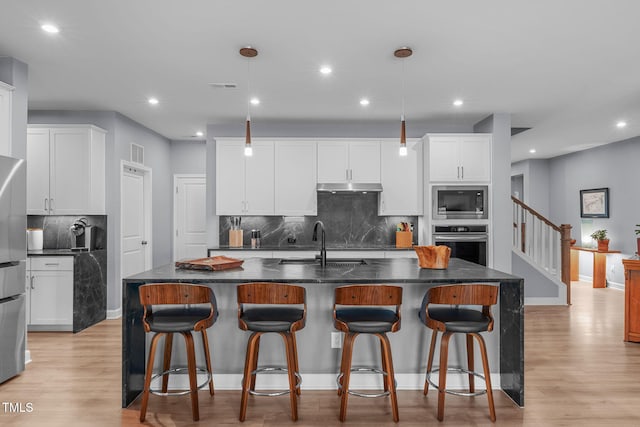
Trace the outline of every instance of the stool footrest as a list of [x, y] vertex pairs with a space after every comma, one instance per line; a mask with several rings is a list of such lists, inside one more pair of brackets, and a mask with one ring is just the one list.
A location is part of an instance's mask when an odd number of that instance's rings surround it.
[[[448, 394], [469, 397], [482, 395], [487, 393], [486, 389], [471, 393], [472, 392], [463, 392], [457, 391], [450, 389], [445, 389], [444, 392]], [[457, 368], [448, 368], [446, 372], [454, 372], [470, 374], [481, 379], [486, 382], [484, 375], [474, 371], [470, 371], [466, 369], [462, 368]], [[439, 391], [439, 386], [431, 380], [431, 373], [438, 372], [440, 371], [440, 368], [436, 368], [426, 373], [426, 379], [429, 384]]]
[[[156, 388], [156, 389], [150, 387], [149, 392], [152, 394], [162, 396], [180, 396], [190, 394], [191, 390], [178, 391], [174, 392], [163, 392]], [[159, 373], [152, 376], [151, 381], [161, 377], [168, 374], [179, 373], [179, 372], [188, 371], [188, 368], [184, 367], [180, 367], [176, 368], [173, 368]], [[207, 374], [207, 379], [201, 384], [197, 385], [197, 391], [203, 388], [212, 380], [212, 373], [204, 369], [200, 368], [196, 368], [196, 374]]]
[[[360, 397], [369, 398], [373, 398], [389, 396], [390, 392], [386, 391], [379, 393], [365, 393], [349, 390], [348, 389], [348, 394]], [[354, 373], [372, 372], [385, 376], [389, 375], [383, 370], [371, 367], [354, 367], [349, 370]], [[343, 378], [343, 373], [341, 373], [337, 376], [336, 381], [339, 390], [343, 390], [342, 383], [339, 381]], [[394, 377], [394, 387], [397, 387], [397, 382]]]
[[[263, 366], [265, 367], [260, 367], [250, 373], [251, 376], [261, 373], [288, 372], [288, 369], [286, 368], [274, 366]], [[259, 396], [263, 396], [272, 397], [285, 395], [290, 393], [290, 390], [282, 390], [270, 392], [260, 392], [253, 390], [249, 390], [248, 393], [252, 395]], [[297, 381], [295, 388], [299, 389], [302, 382], [302, 376], [296, 371], [295, 374]], [[244, 385], [244, 378], [242, 382]]]

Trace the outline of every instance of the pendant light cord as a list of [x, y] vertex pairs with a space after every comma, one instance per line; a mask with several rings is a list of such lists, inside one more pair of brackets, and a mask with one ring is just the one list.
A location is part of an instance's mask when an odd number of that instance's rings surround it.
[[247, 58], [247, 100], [246, 98], [247, 106], [247, 121], [250, 121], [250, 58]]
[[402, 61], [402, 115], [401, 120], [404, 120], [405, 116], [405, 91], [406, 79], [405, 64], [406, 58], [403, 58]]

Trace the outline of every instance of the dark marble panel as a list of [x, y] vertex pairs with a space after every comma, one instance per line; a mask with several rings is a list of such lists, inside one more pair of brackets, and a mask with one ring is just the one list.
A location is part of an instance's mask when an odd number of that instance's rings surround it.
[[97, 250], [89, 252], [82, 252], [75, 256], [74, 261], [74, 272], [73, 333], [78, 332], [103, 320], [106, 318], [107, 296], [107, 285], [106, 274], [107, 250]]
[[500, 292], [500, 365], [501, 387], [514, 402], [520, 406], [524, 406], [524, 279], [507, 283], [501, 283]]
[[78, 215], [52, 215], [48, 216], [34, 215], [27, 216], [27, 227], [32, 228], [43, 228], [43, 249], [59, 249], [70, 248], [75, 245], [72, 239], [74, 237], [69, 230], [74, 221], [79, 218], [83, 217], [87, 219], [89, 224], [95, 227], [95, 249], [106, 249], [107, 235], [107, 215], [88, 215], [84, 216]]
[[[287, 247], [289, 238], [295, 238], [295, 245], [312, 246], [317, 245], [311, 240], [315, 221], [321, 220], [325, 226], [327, 247], [348, 247], [352, 248], [391, 245], [395, 245], [396, 224], [403, 222], [413, 223], [414, 227], [413, 240], [417, 243], [418, 229], [418, 221], [416, 216], [378, 216], [378, 195], [374, 193], [336, 194], [318, 193], [318, 215], [287, 219], [281, 216], [243, 216], [241, 227], [244, 231], [243, 238], [245, 247], [250, 247], [250, 231], [258, 228], [261, 232], [262, 240], [261, 244], [266, 246]], [[231, 216], [220, 216], [220, 246], [229, 245], [228, 232], [231, 227]]]

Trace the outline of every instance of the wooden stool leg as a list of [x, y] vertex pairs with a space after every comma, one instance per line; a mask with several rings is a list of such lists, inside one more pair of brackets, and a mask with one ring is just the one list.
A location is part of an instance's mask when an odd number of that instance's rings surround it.
[[211, 380], [209, 381], [209, 385], [210, 395], [214, 395], [214, 390], [213, 373], [210, 355], [210, 352], [208, 339], [205, 328], [201, 330], [204, 352], [204, 353], [207, 370], [211, 375]]
[[253, 359], [252, 357], [253, 363], [250, 372], [251, 381], [250, 382], [250, 390], [255, 392], [255, 388], [256, 380], [257, 375], [251, 375], [251, 372], [253, 372], [257, 369], [258, 365], [260, 340], [260, 336], [258, 336], [255, 341], [254, 351]]
[[346, 416], [347, 407], [349, 392], [349, 384], [351, 368], [353, 345], [358, 333], [347, 332], [345, 335], [343, 352], [343, 375], [340, 413], [339, 417], [340, 421], [346, 421]]
[[[473, 336], [470, 334], [466, 334], [467, 360], [468, 358], [468, 371], [474, 371], [474, 351]], [[474, 394], [475, 390], [475, 383], [474, 378], [475, 378], [473, 374], [468, 374], [469, 380], [469, 392]]]
[[283, 338], [285, 346], [289, 385], [289, 393], [291, 409], [291, 418], [294, 422], [298, 419], [297, 410], [297, 398], [296, 387], [297, 381], [295, 373], [295, 364], [294, 345], [292, 339], [291, 333], [288, 332], [280, 333]]
[[198, 391], [197, 385], [195, 351], [194, 343], [192, 334], [189, 332], [181, 332], [185, 339], [187, 354], [188, 373], [190, 385], [190, 393], [192, 410], [193, 420], [198, 422], [199, 418]]
[[[293, 344], [293, 348], [295, 372], [299, 374], [298, 354], [297, 349], [297, 343], [296, 339], [295, 332], [291, 332], [291, 337]], [[301, 393], [301, 389], [300, 387], [296, 389], [297, 394], [300, 395]]]
[[472, 334], [477, 339], [480, 347], [486, 386], [487, 394], [490, 416], [491, 421], [495, 422], [496, 418], [494, 402], [493, 398], [491, 382], [490, 375], [490, 370], [487, 356], [486, 347], [484, 340], [481, 335], [477, 333]]
[[[173, 339], [173, 333], [167, 333], [165, 337], [164, 347], [163, 366], [164, 373], [170, 369], [172, 349]], [[162, 392], [166, 393], [168, 389], [169, 374], [165, 374], [162, 378]]]
[[385, 365], [383, 369], [387, 372], [386, 379], [386, 385], [385, 390], [389, 391], [394, 422], [399, 422], [399, 414], [395, 382], [395, 378], [393, 365], [391, 348], [390, 343], [386, 334], [376, 334], [380, 338], [383, 349]]
[[[342, 376], [339, 380], [339, 384], [342, 386], [344, 383], [344, 374], [346, 363], [346, 359], [348, 355], [348, 353], [346, 350], [346, 345], [347, 335], [345, 332], [343, 343], [343, 345], [341, 357], [340, 372]], [[337, 391], [338, 396], [341, 396], [342, 392], [342, 388], [339, 387]]]
[[259, 340], [261, 333], [255, 332], [250, 336], [247, 344], [247, 348], [245, 362], [244, 374], [242, 386], [242, 391], [241, 404], [239, 418], [240, 421], [244, 421], [245, 419], [251, 380], [251, 372], [254, 365], [256, 342]]
[[146, 412], [149, 398], [151, 378], [153, 374], [153, 366], [157, 344], [160, 337], [165, 334], [161, 333], [156, 333], [152, 339], [150, 348], [149, 355], [145, 377], [145, 382], [143, 391], [142, 398], [140, 413], [140, 422], [144, 422], [146, 416]]
[[[427, 377], [431, 373], [433, 362], [438, 330], [432, 330], [432, 335], [429, 352], [426, 373]], [[424, 395], [428, 395], [429, 383], [425, 378], [424, 392], [423, 390]]]
[[[388, 376], [388, 372], [386, 366], [387, 364], [385, 347], [381, 337], [379, 337], [380, 339], [381, 362], [382, 371], [387, 372], [387, 378]], [[389, 389], [388, 384], [385, 377], [385, 381], [383, 381], [384, 390], [386, 393]]]
[[444, 404], [446, 392], [446, 381], [448, 365], [448, 348], [449, 340], [452, 334], [451, 332], [444, 332], [441, 340], [441, 344], [439, 366], [438, 412], [437, 417], [439, 421], [442, 421], [444, 416]]

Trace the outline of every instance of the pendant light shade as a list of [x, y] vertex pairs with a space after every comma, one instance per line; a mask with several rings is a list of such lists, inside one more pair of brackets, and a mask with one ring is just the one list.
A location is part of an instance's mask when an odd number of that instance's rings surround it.
[[403, 47], [394, 51], [394, 55], [395, 57], [403, 59], [403, 65], [402, 88], [402, 107], [401, 122], [400, 141], [399, 156], [407, 156], [408, 152], [406, 144], [406, 133], [405, 110], [405, 98], [404, 100], [405, 92], [404, 59], [412, 55], [412, 50], [407, 47]]
[[251, 129], [250, 106], [250, 74], [249, 59], [255, 57], [258, 53], [257, 49], [247, 46], [248, 47], [241, 48], [239, 52], [241, 56], [247, 58], [247, 113], [245, 134], [246, 134], [244, 153], [245, 156], [252, 156], [253, 152], [251, 142]]

